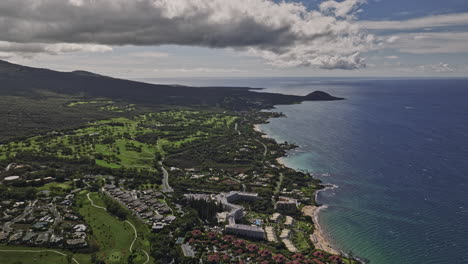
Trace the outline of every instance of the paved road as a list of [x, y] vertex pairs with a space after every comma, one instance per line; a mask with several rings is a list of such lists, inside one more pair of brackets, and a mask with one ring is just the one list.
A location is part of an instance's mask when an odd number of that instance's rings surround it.
[[242, 185], [243, 191], [244, 192], [246, 192], [246, 185], [242, 183], [242, 181], [230, 176], [225, 176], [228, 178], [232, 180], [237, 182], [238, 183]]
[[11, 232], [11, 225], [23, 219], [33, 211], [35, 204], [39, 201], [37, 200], [33, 201], [33, 202], [26, 206], [22, 214], [21, 214], [3, 225], [3, 230], [7, 232]]
[[[13, 252], [34, 253], [39, 253], [50, 252], [58, 254], [64, 256], [69, 256], [66, 254], [58, 251], [52, 250], [0, 250], [0, 252]], [[74, 258], [72, 258], [72, 262], [73, 261], [77, 264], [81, 264]]]
[[174, 192], [173, 188], [169, 185], [169, 174], [167, 170], [165, 168], [163, 163], [164, 161], [163, 151], [160, 144], [159, 145], [159, 140], [157, 146], [157, 147], [161, 156], [162, 156], [160, 161], [158, 163], [160, 166], [163, 173], [163, 178], [162, 191], [163, 193]]
[[263, 159], [264, 162], [268, 151], [268, 147], [262, 142], [260, 140], [256, 140], [257, 142], [261, 144], [264, 148]]
[[241, 135], [241, 133], [238, 129], [238, 123], [235, 123], [235, 125], [234, 129], [237, 131], [238, 135]]
[[54, 222], [50, 227], [46, 233], [50, 234], [48, 235], [52, 234], [56, 226], [61, 223], [63, 219], [59, 212], [54, 204], [53, 204], [49, 206], [50, 211], [53, 213], [54, 217]]
[[174, 192], [173, 188], [169, 185], [169, 174], [165, 168], [164, 169], [163, 161], [159, 161], [159, 165], [161, 166], [161, 169], [163, 173], [163, 177], [162, 192], [166, 193], [170, 192]]
[[15, 163], [11, 163], [6, 167], [5, 171], [9, 171], [11, 168], [11, 167], [15, 165]]

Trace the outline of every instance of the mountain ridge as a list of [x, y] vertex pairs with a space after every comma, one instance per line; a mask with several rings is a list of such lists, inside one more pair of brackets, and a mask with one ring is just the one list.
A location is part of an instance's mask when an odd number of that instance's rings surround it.
[[[338, 100], [343, 99], [335, 97], [323, 92], [318, 91], [305, 96], [300, 96], [266, 93], [261, 93], [251, 92], [255, 88], [243, 87], [223, 87], [223, 89], [217, 89], [220, 87], [194, 87], [179, 85], [169, 85], [151, 84], [138, 81], [128, 80], [106, 76], [86, 71], [78, 70], [70, 72], [62, 72], [41, 68], [36, 68], [15, 64], [0, 60], [0, 80], [18, 90], [27, 90], [33, 87], [60, 93], [77, 94], [84, 93], [90, 96], [97, 96], [110, 97], [140, 101], [147, 103], [156, 103], [188, 105], [214, 105], [222, 103], [226, 97], [241, 97], [244, 99], [235, 104], [227, 107], [240, 109], [247, 108], [269, 108], [276, 104], [284, 104], [295, 103], [303, 101], [326, 100]], [[166, 100], [154, 98], [153, 102], [147, 97], [157, 93]], [[181, 98], [175, 101], [174, 98]]]
[[[136, 114], [174, 109], [218, 109], [238, 111], [269, 109], [281, 104], [293, 104], [305, 101], [330, 100], [337, 100], [341, 99], [322, 92], [317, 92], [304, 96], [297, 96], [260, 92], [256, 89], [245, 87], [194, 87], [174, 85], [159, 85], [115, 78], [84, 71], [62, 72], [45, 69], [23, 66], [7, 62], [0, 61], [0, 117], [0, 142], [5, 142], [13, 139], [31, 136], [58, 129], [65, 129], [77, 127], [89, 122], [125, 115], [129, 117]], [[115, 112], [103, 110], [102, 105], [90, 104], [82, 104], [77, 107], [70, 107], [73, 103], [82, 101], [112, 101], [118, 106], [124, 107], [130, 104], [135, 105], [136, 109], [131, 112], [119, 114]]]

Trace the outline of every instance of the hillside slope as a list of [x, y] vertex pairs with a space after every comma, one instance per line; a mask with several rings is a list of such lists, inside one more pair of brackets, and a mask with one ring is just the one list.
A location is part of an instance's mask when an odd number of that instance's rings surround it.
[[336, 100], [340, 99], [321, 92], [316, 92], [303, 97], [278, 94], [256, 92], [249, 88], [235, 87], [224, 88], [214, 87], [193, 87], [170, 85], [157, 85], [108, 77], [84, 71], [61, 72], [18, 65], [0, 60], [0, 142], [16, 137], [27, 136], [45, 131], [76, 126], [89, 121], [116, 116], [116, 113], [107, 111], [97, 111], [95, 106], [66, 107], [70, 102], [84, 100], [93, 100], [97, 98], [111, 100], [121, 104], [137, 104], [140, 111], [158, 110], [162, 108], [181, 107], [218, 107], [235, 110], [241, 110], [269, 108], [275, 105], [297, 103], [302, 101], [325, 100]]

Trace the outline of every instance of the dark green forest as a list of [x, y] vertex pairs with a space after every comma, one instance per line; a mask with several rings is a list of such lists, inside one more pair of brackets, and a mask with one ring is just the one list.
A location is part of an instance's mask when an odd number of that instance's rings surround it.
[[[32, 68], [0, 61], [0, 142], [35, 135], [56, 129], [61, 129], [75, 127], [87, 122], [125, 115], [133, 115], [137, 113], [182, 108], [220, 108], [236, 110], [261, 109], [274, 107], [272, 105], [297, 103], [308, 100], [335, 100], [340, 99], [321, 92], [315, 92], [306, 96], [295, 96], [267, 93], [259, 93], [247, 88], [234, 87], [219, 89], [219, 87], [194, 87], [163, 85], [157, 85], [119, 79], [79, 71], [75, 72], [59, 72], [46, 69]], [[134, 111], [128, 112], [111, 111], [122, 107], [103, 104], [85, 104], [74, 107], [69, 107], [71, 102], [96, 100], [103, 102], [110, 100], [114, 101], [121, 106], [127, 104], [138, 104], [136, 109], [125, 107]]]

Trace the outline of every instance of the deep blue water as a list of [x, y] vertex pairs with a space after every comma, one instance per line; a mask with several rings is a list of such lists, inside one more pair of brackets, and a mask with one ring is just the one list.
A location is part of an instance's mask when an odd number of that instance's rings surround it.
[[338, 185], [337, 189], [319, 193], [318, 201], [329, 206], [320, 214], [320, 222], [337, 247], [346, 252], [350, 251], [377, 264], [468, 263], [468, 80], [455, 79], [399, 80], [317, 79], [272, 79], [186, 80], [185, 84], [206, 85], [238, 85], [268, 87], [270, 91], [294, 94], [306, 94], [315, 90], [322, 90], [347, 99], [343, 101], [329, 102], [308, 102], [298, 105], [278, 106], [277, 110], [286, 114], [288, 118], [272, 119], [270, 124], [262, 126], [263, 130], [278, 140], [294, 142], [302, 147], [291, 152], [285, 161], [291, 167], [310, 170], [326, 183]]

